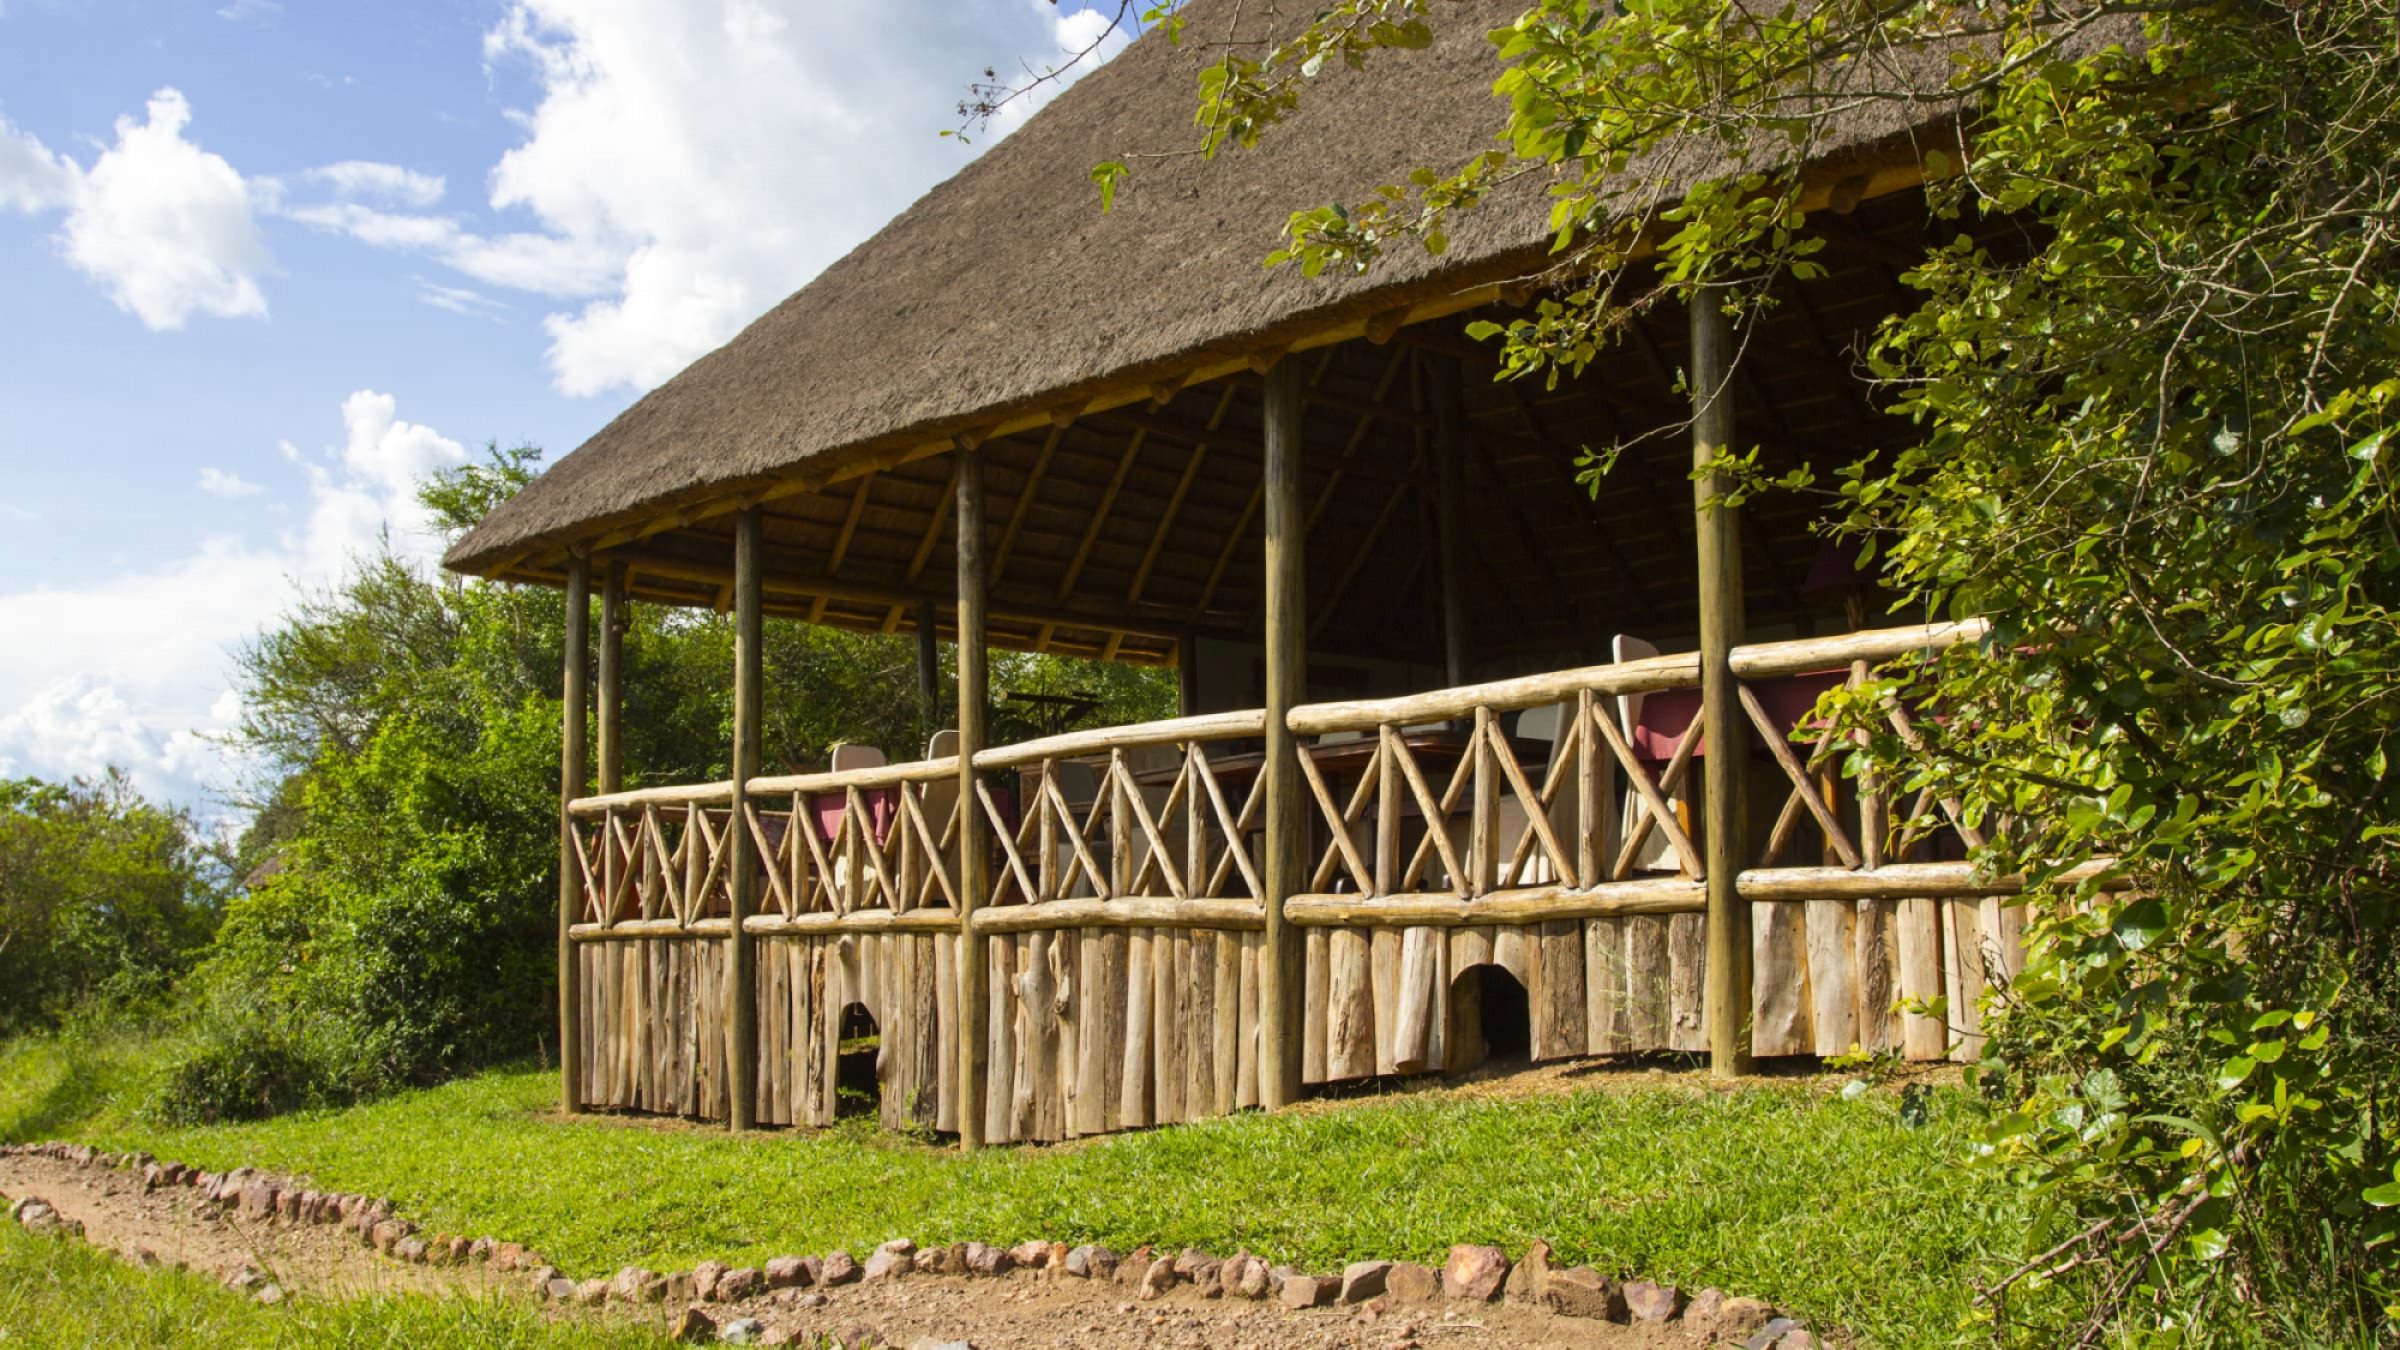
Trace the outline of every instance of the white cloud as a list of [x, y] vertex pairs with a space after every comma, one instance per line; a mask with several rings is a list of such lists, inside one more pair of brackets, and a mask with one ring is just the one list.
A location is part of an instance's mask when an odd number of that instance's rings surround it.
[[281, 13], [283, 7], [279, 0], [231, 0], [216, 10], [217, 16], [230, 22], [241, 22], [253, 19], [272, 17]]
[[74, 163], [50, 152], [40, 140], [11, 126], [5, 117], [0, 117], [0, 206], [29, 212], [42, 211], [70, 203], [78, 181]]
[[264, 491], [264, 486], [244, 479], [235, 474], [213, 467], [204, 466], [199, 473], [199, 488], [208, 495], [230, 499], [256, 495]]
[[508, 307], [504, 304], [470, 288], [450, 286], [418, 278], [418, 298], [422, 303], [465, 316], [499, 321], [499, 317]]
[[328, 186], [340, 197], [381, 200], [418, 208], [431, 207], [441, 200], [447, 190], [444, 177], [381, 162], [350, 160], [322, 166], [308, 171], [307, 177]]
[[146, 122], [123, 116], [116, 121], [116, 143], [101, 152], [88, 169], [49, 151], [37, 139], [0, 123], [0, 204], [31, 212], [68, 209], [59, 239], [69, 263], [107, 288], [112, 300], [154, 330], [180, 328], [193, 313], [227, 316], [264, 315], [268, 306], [256, 280], [273, 266], [253, 220], [251, 188], [229, 163], [184, 137], [192, 112], [183, 94], [167, 87], [150, 97]]
[[37, 774], [54, 779], [124, 766], [146, 793], [199, 805], [211, 789], [232, 786], [230, 751], [209, 736], [230, 729], [239, 715], [230, 651], [274, 621], [302, 589], [332, 583], [384, 539], [420, 566], [430, 566], [439, 542], [414, 497], [415, 476], [464, 460], [459, 442], [397, 416], [397, 401], [388, 394], [361, 389], [341, 404], [342, 440], [312, 454], [286, 442], [280, 447], [302, 473], [294, 504], [304, 509], [298, 524], [263, 543], [232, 537], [213, 539], [173, 563], [83, 583], [0, 594], [0, 630], [21, 636], [0, 666], [0, 775]]
[[[492, 205], [529, 210], [578, 270], [546, 279], [590, 285], [585, 306], [547, 318], [552, 371], [560, 388], [576, 395], [658, 384], [836, 259], [964, 161], [958, 141], [939, 137], [969, 81], [987, 67], [1040, 69], [1091, 43], [1096, 20], [1037, 0], [856, 0], [808, 4], [745, 0], [517, 0], [484, 42], [488, 62], [529, 66], [542, 91], [538, 105], [521, 116], [527, 135], [492, 171]], [[449, 260], [490, 285], [520, 285], [494, 258]], [[1016, 123], [1058, 86], [1007, 110], [996, 133]], [[603, 275], [582, 272], [597, 258]]]

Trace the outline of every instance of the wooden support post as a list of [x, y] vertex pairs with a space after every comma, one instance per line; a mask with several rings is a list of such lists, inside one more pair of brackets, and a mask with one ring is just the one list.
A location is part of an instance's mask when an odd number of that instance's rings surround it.
[[1429, 395], [1434, 419], [1432, 448], [1436, 469], [1437, 555], [1446, 687], [1456, 687], [1467, 683], [1469, 636], [1466, 609], [1466, 547], [1464, 523], [1466, 449], [1461, 365], [1454, 356], [1427, 357], [1430, 365]]
[[623, 764], [621, 725], [623, 705], [622, 672], [622, 643], [626, 621], [625, 566], [614, 559], [606, 564], [603, 574], [597, 668], [596, 731], [596, 765], [597, 793], [608, 794], [623, 790]]
[[1729, 374], [1733, 338], [1719, 289], [1703, 287], [1690, 300], [1692, 427], [1703, 733], [1705, 741], [1706, 968], [1704, 1002], [1713, 1075], [1724, 1078], [1747, 1072], [1750, 1063], [1753, 1001], [1751, 914], [1735, 883], [1746, 858], [1744, 774], [1749, 739], [1729, 654], [1743, 639], [1745, 620], [1739, 525], [1734, 509], [1717, 505], [1727, 486], [1722, 473], [1698, 472], [1731, 445], [1734, 430]]
[[1197, 650], [1198, 639], [1194, 634], [1186, 633], [1177, 638], [1176, 659], [1178, 690], [1178, 711], [1180, 716], [1195, 716], [1200, 710], [1200, 692]]
[[939, 674], [936, 606], [928, 600], [918, 606], [915, 614], [916, 672], [919, 698], [928, 723], [932, 723], [939, 710]]
[[763, 699], [762, 678], [762, 512], [756, 505], [739, 511], [734, 520], [734, 594], [735, 642], [731, 812], [728, 824], [730, 918], [724, 1020], [727, 1030], [728, 1123], [736, 1131], [753, 1128], [757, 1063], [754, 939], [744, 931], [744, 921], [756, 911], [762, 864], [746, 821], [749, 808], [747, 781], [761, 772]]
[[957, 905], [960, 919], [958, 1005], [961, 1024], [958, 1033], [959, 1142], [963, 1150], [978, 1148], [984, 1140], [989, 1059], [989, 937], [968, 922], [989, 895], [988, 819], [979, 808], [972, 758], [987, 746], [987, 639], [984, 466], [977, 453], [961, 451], [957, 493], [957, 597], [956, 674], [959, 785]]
[[575, 1113], [582, 1109], [582, 1045], [580, 972], [570, 930], [579, 917], [582, 900], [575, 826], [567, 805], [583, 793], [586, 779], [586, 665], [589, 636], [589, 564], [583, 557], [568, 559], [563, 642], [561, 783], [560, 788], [557, 937], [559, 1041], [562, 1112]]
[[1271, 1111], [1296, 1101], [1300, 1095], [1301, 961], [1299, 944], [1283, 913], [1284, 901], [1307, 888], [1308, 803], [1300, 776], [1296, 745], [1286, 715], [1306, 697], [1302, 413], [1301, 372], [1288, 358], [1277, 363], [1266, 375], [1264, 399], [1265, 615], [1265, 802], [1264, 931], [1260, 963], [1261, 1104]]

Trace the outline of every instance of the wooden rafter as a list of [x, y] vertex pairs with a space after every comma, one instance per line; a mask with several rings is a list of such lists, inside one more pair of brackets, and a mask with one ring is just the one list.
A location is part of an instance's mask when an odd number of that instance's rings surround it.
[[989, 585], [996, 590], [1002, 582], [1027, 511], [1037, 495], [1063, 435], [1063, 429], [1053, 427], [1047, 432], [1025, 484], [1012, 506], [1010, 516], [994, 555], [989, 574]]
[[[1128, 588], [1127, 603], [1129, 607], [1139, 602], [1144, 588], [1183, 503], [1208, 454], [1209, 442], [1203, 441], [1194, 445], [1181, 476], [1164, 509]], [[1239, 387], [1228, 381], [1208, 422], [1208, 429], [1212, 434], [1218, 430], [1236, 398]]]
[[[1563, 492], [1578, 502], [1582, 512], [1594, 528], [1596, 539], [1618, 573], [1637, 609], [1645, 620], [1655, 620], [1658, 612], [1641, 580], [1641, 574], [1619, 548], [1591, 493], [1560, 467], [1558, 474]], [[1551, 442], [1551, 438], [1532, 403], [1515, 383], [1509, 383], [1505, 390], [1524, 423], [1537, 442]], [[1535, 457], [1548, 469], [1556, 465], [1551, 456], [1537, 453]], [[1613, 408], [1608, 414], [1614, 422]]]

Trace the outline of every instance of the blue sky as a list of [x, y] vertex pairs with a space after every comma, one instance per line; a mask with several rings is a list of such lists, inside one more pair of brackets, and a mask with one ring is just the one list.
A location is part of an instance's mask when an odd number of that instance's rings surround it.
[[386, 532], [421, 559], [433, 549], [408, 500], [408, 483], [494, 439], [566, 453], [637, 396], [737, 331], [979, 150], [938, 136], [981, 69], [1051, 63], [1101, 26], [1076, 0], [340, 0], [0, 0], [0, 635], [0, 773], [62, 776], [124, 766], [150, 791], [204, 809], [236, 775], [212, 740], [235, 713], [227, 651]]

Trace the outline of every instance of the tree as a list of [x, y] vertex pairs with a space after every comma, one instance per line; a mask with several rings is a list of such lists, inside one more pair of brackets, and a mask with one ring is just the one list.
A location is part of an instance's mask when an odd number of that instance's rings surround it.
[[0, 779], [0, 1034], [46, 1023], [75, 1002], [103, 993], [138, 995], [154, 992], [180, 972], [214, 927], [223, 870], [185, 812], [160, 808], [145, 800], [122, 773], [112, 770], [99, 778], [54, 785], [35, 779]]
[[[1871, 353], [1882, 399], [1916, 428], [1898, 453], [1750, 489], [1835, 493], [1838, 523], [1905, 605], [1996, 620], [1990, 641], [1896, 669], [1831, 709], [1879, 735], [1859, 759], [1958, 799], [1994, 832], [1981, 864], [2034, 877], [2029, 966], [1989, 1009], [1994, 1037], [1974, 1076], [1992, 1111], [1984, 1156], [2033, 1202], [2027, 1260], [1985, 1289], [1984, 1313], [2028, 1342], [2091, 1344], [2110, 1337], [2381, 1335], [2399, 1318], [2400, 964], [2394, 882], [2400, 779], [2389, 771], [2400, 714], [2400, 508], [2393, 477], [2400, 364], [2400, 52], [2393, 0], [2319, 3], [1725, 4], [1718, 0], [1539, 0], [1490, 35], [1507, 128], [1490, 151], [1343, 203], [1296, 203], [1280, 264], [1357, 269], [1410, 242], [1440, 252], [1451, 220], [1526, 173], [1549, 180], [1556, 248], [1528, 315], [1476, 330], [1504, 350], [1504, 379], [1577, 371], [1610, 343], [1628, 304], [1701, 297], [1746, 318], [1816, 271], [1799, 167], [1835, 122], [1883, 104], [1933, 134], [1927, 212], [2013, 221], [2029, 252], [2006, 260], [1935, 230], [1908, 279], [1921, 301], [1885, 325]], [[1454, 12], [1423, 0], [1334, 0], [1285, 42], [1239, 45], [1170, 1], [1141, 16], [1217, 53], [1200, 78], [1196, 154], [1252, 144], [1287, 121], [1326, 64], [1403, 59]], [[1898, 745], [1878, 714], [1894, 695], [1942, 705], [1923, 752]], [[2114, 857], [2124, 890], [2048, 885], [2067, 865]], [[1115, 161], [1095, 169], [1104, 207], [1140, 175]], [[1727, 165], [1677, 190], [1696, 153]]]

